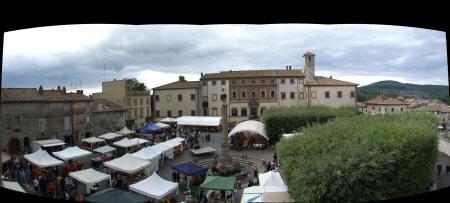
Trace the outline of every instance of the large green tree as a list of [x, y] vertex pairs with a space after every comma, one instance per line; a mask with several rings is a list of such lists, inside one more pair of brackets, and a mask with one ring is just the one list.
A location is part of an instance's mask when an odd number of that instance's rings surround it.
[[133, 91], [147, 91], [148, 89], [144, 83], [140, 82], [135, 78], [130, 78], [132, 79], [125, 79]]

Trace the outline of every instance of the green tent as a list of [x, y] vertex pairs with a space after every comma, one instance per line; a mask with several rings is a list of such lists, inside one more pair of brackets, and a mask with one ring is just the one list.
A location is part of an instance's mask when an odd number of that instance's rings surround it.
[[235, 186], [235, 176], [226, 177], [220, 176], [207, 176], [205, 180], [200, 186], [200, 188], [204, 189], [221, 190], [234, 190]]

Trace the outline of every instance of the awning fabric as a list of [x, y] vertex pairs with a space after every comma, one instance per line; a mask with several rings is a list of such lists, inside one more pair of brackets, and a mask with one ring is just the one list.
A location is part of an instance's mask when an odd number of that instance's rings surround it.
[[168, 128], [171, 126], [169, 125], [164, 123], [158, 122], [160, 123], [156, 123], [155, 125], [161, 128]]
[[136, 131], [132, 131], [125, 127], [121, 129], [121, 130], [115, 133], [119, 134], [124, 135], [134, 134], [135, 132]]
[[129, 188], [130, 190], [138, 193], [158, 200], [163, 198], [170, 193], [174, 191], [178, 188], [178, 183], [165, 180], [160, 177], [157, 173], [153, 173], [152, 175], [145, 179], [137, 183], [130, 185]]
[[178, 124], [177, 125], [199, 126], [220, 126], [221, 117], [205, 116], [183, 116], [176, 119]]
[[46, 140], [32, 141], [35, 143], [41, 146], [46, 147], [57, 146], [61, 145], [65, 145], [66, 144], [62, 141], [58, 139], [48, 139], [50, 140]]
[[104, 142], [105, 140], [100, 138], [94, 137], [91, 137], [83, 139], [82, 138], [82, 142], [86, 142], [91, 144], [93, 143]]
[[154, 171], [158, 169], [159, 163], [159, 159], [161, 156], [161, 151], [156, 150], [149, 147], [145, 147], [140, 150], [136, 152], [131, 154], [133, 156], [140, 159], [145, 160], [150, 162], [150, 165], [151, 171]]
[[83, 170], [68, 173], [70, 174], [69, 175], [69, 176], [87, 185], [92, 185], [96, 183], [100, 182], [104, 180], [109, 180], [111, 176], [108, 174], [103, 173], [95, 170], [91, 168]]
[[174, 149], [173, 145], [167, 144], [163, 142], [164, 143], [159, 143], [155, 145], [150, 146], [150, 148], [161, 152], [166, 157], [172, 159], [174, 157], [173, 154]]
[[[284, 198], [277, 201], [276, 199], [272, 199], [272, 201], [265, 200], [263, 199], [264, 195], [264, 194], [269, 193], [273, 194], [276, 193], [283, 193], [283, 192], [287, 193], [288, 189], [287, 186], [253, 186], [251, 187], [244, 188], [244, 190], [241, 199], [241, 203], [254, 202], [266, 202], [264, 201], [272, 202], [282, 202], [281, 200], [284, 200]], [[270, 197], [273, 198], [273, 196]]]
[[175, 147], [182, 144], [183, 141], [185, 141], [185, 139], [180, 137], [176, 137], [176, 138], [171, 139], [164, 142], [167, 145], [171, 145], [169, 146]]
[[52, 154], [59, 158], [65, 160], [69, 160], [91, 155], [93, 153], [86, 150], [80, 149], [79, 147], [75, 146], [73, 147], [69, 147], [61, 151], [55, 152]]
[[218, 190], [234, 190], [235, 182], [235, 177], [233, 176], [228, 177], [216, 176], [207, 176], [205, 180], [200, 186], [200, 188]]
[[269, 139], [267, 135], [266, 134], [264, 127], [264, 124], [261, 122], [253, 120], [246, 120], [248, 121], [244, 121], [236, 125], [233, 129], [228, 135], [228, 137], [229, 137], [237, 133], [248, 132], [249, 132], [261, 135], [262, 136], [268, 140]]
[[209, 170], [206, 168], [204, 168], [191, 163], [182, 163], [184, 164], [175, 165], [177, 166], [173, 166], [170, 168], [181, 173], [187, 176], [189, 176], [204, 172], [206, 172]]
[[141, 195], [135, 194], [121, 190], [112, 188], [109, 188], [104, 190], [100, 191], [88, 196], [85, 200], [88, 202], [97, 203], [143, 203], [147, 202], [147, 199]]
[[291, 197], [289, 193], [286, 191], [282, 192], [266, 192], [262, 193], [262, 201], [265, 202], [295, 202]]
[[150, 122], [150, 123], [147, 124], [140, 128], [136, 130], [139, 133], [152, 133], [162, 129], [162, 128]]
[[30, 154], [24, 155], [25, 159], [26, 159], [32, 163], [40, 168], [52, 167], [53, 166], [62, 165], [64, 162], [53, 157], [47, 153], [48, 152], [39, 148], [36, 152]]
[[24, 193], [26, 193], [26, 192], [20, 184], [16, 181], [8, 181], [2, 180], [1, 183], [2, 181], [1, 187], [12, 190]]
[[126, 148], [146, 143], [148, 143], [148, 140], [137, 138], [132, 139], [124, 138], [121, 140], [113, 143], [113, 145]]
[[147, 161], [136, 158], [128, 153], [127, 153], [121, 157], [112, 160], [107, 162], [104, 162], [104, 166], [105, 166], [114, 170], [121, 171], [130, 174], [134, 173], [147, 167], [151, 164]]
[[163, 119], [159, 122], [171, 123], [175, 123], [178, 121], [174, 118], [167, 117]]
[[11, 156], [9, 154], [5, 152], [1, 152], [1, 156], [2, 164], [3, 164], [9, 161], [10, 159], [11, 161]]
[[107, 134], [100, 135], [99, 138], [105, 139], [109, 140], [114, 139], [118, 137], [122, 137], [123, 136], [122, 134], [114, 133], [105, 133]]
[[108, 145], [107, 145], [94, 149], [94, 151], [99, 153], [104, 154], [115, 150], [117, 149]]
[[269, 172], [258, 174], [259, 184], [262, 186], [286, 186], [279, 172], [275, 171], [269, 171]]

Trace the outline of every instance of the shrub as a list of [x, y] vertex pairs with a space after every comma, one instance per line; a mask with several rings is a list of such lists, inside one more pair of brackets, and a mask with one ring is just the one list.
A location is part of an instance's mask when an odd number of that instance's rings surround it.
[[326, 122], [331, 119], [338, 117], [344, 117], [357, 115], [361, 114], [357, 108], [351, 107], [332, 108], [323, 106], [311, 106], [307, 107], [271, 107], [264, 111], [263, 117], [263, 121], [265, 125], [266, 131], [269, 137], [271, 143], [275, 143], [279, 141], [283, 133], [290, 133], [295, 132], [301, 130], [307, 126], [316, 123], [322, 123]]
[[395, 115], [359, 116], [339, 118], [327, 123], [306, 128], [302, 135], [296, 135], [289, 139], [283, 140], [277, 144], [276, 148], [280, 161], [283, 177], [288, 186], [290, 195], [297, 201], [304, 202], [355, 202], [381, 200], [411, 195], [427, 191], [431, 181], [437, 157], [437, 149], [438, 139], [436, 126], [437, 122], [436, 117], [430, 114], [421, 112], [409, 112]]

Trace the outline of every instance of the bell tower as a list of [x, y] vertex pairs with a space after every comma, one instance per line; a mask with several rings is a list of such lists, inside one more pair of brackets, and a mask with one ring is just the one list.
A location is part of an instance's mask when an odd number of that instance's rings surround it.
[[314, 57], [315, 59], [315, 54], [311, 53], [312, 52], [308, 52], [303, 55], [303, 56], [305, 59], [304, 72], [305, 78], [305, 82], [313, 81], [315, 76], [315, 62]]

